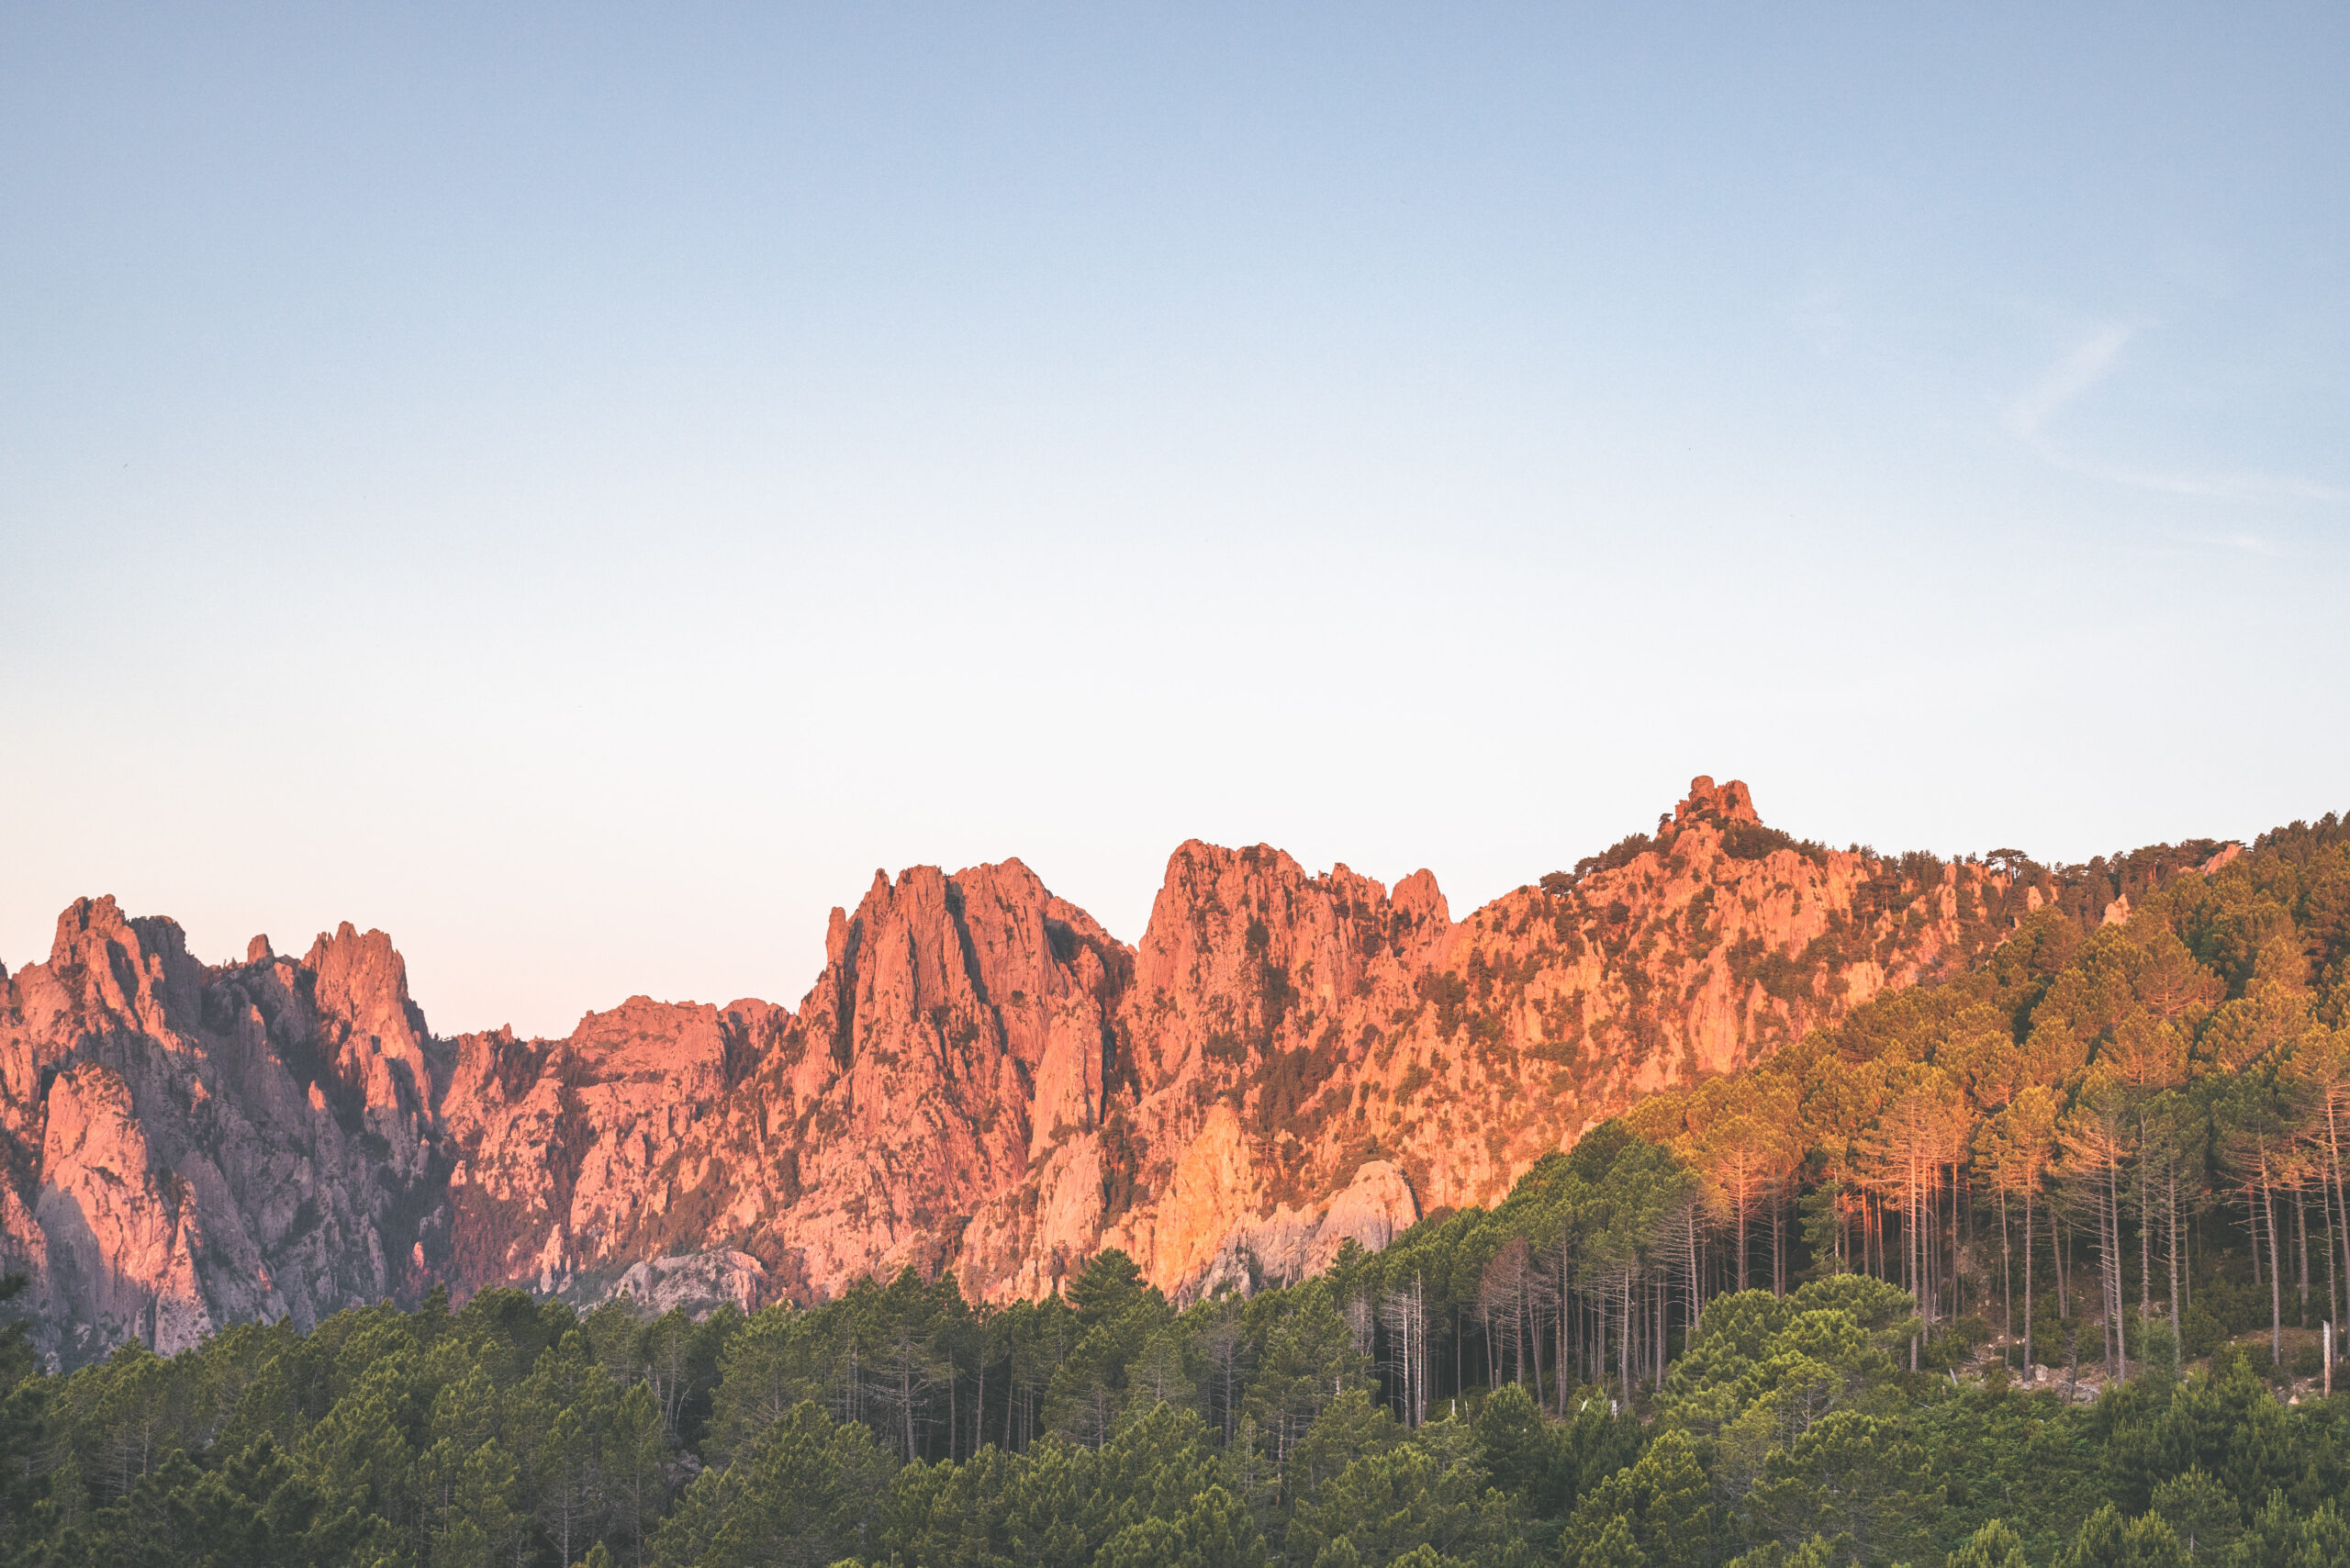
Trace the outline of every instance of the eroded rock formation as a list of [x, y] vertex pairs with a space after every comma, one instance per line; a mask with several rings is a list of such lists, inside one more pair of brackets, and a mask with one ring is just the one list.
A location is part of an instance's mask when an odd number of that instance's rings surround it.
[[50, 958], [8, 978], [0, 1021], [0, 1267], [30, 1274], [29, 1304], [47, 1348], [75, 1360], [134, 1337], [168, 1351], [230, 1320], [291, 1315], [304, 1323], [346, 1304], [413, 1290], [446, 1173], [435, 1169], [429, 1036], [406, 991], [404, 968], [381, 933], [325, 935], [300, 964], [275, 956], [257, 938], [246, 963], [207, 969], [188, 955], [180, 928], [164, 918], [127, 919], [110, 898], [79, 901], [61, 915]]

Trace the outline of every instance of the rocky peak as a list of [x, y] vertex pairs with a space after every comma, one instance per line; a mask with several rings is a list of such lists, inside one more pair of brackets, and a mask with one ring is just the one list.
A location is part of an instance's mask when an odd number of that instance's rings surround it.
[[1456, 937], [1446, 902], [1432, 875], [1419, 870], [1390, 890], [1341, 863], [1316, 876], [1267, 845], [1231, 849], [1191, 840], [1174, 852], [1142, 943], [1118, 1029], [1133, 1047], [1132, 1104], [1120, 1112], [1105, 1188], [1134, 1193], [1131, 1212], [1110, 1215], [1103, 1243], [1126, 1249], [1155, 1282], [1181, 1294], [1234, 1273], [1227, 1249], [1237, 1245], [1277, 1274], [1306, 1257], [1322, 1206], [1357, 1173], [1371, 1140], [1357, 1125], [1335, 1119], [1361, 1077], [1389, 1065], [1368, 1062], [1399, 1010], [1411, 1011], [1416, 980]]
[[132, 938], [129, 923], [111, 894], [92, 898], [77, 898], [60, 913], [56, 924], [49, 961], [52, 969], [62, 969], [84, 960], [95, 944], [101, 944], [110, 937]]
[[1391, 934], [1398, 956], [1415, 963], [1441, 949], [1451, 927], [1448, 902], [1431, 871], [1424, 868], [1398, 881], [1390, 900], [1392, 911]]
[[190, 1015], [198, 1008], [203, 969], [187, 952], [184, 933], [175, 922], [161, 917], [127, 918], [111, 895], [77, 900], [59, 916], [48, 968], [52, 980], [69, 988], [84, 1013], [152, 1034], [169, 1030], [173, 1015]]
[[1699, 820], [1711, 820], [1720, 823], [1760, 823], [1747, 784], [1735, 778], [1718, 786], [1710, 776], [1700, 776], [1692, 778], [1688, 796], [1677, 804], [1673, 816], [1676, 824]]
[[[431, 1123], [405, 1064], [420, 1063], [427, 1041], [397, 953], [380, 934], [324, 938], [307, 969], [251, 944], [246, 963], [207, 968], [189, 955], [182, 930], [170, 919], [126, 916], [112, 897], [78, 900], [61, 915], [50, 959], [13, 977], [0, 1018], [0, 1269], [28, 1273], [41, 1348], [77, 1361], [134, 1338], [163, 1350], [182, 1348], [212, 1325], [290, 1315], [305, 1327], [328, 1312], [408, 1287], [420, 1265], [420, 1231], [432, 1208], [420, 1147]], [[320, 1069], [339, 1059], [364, 1087], [353, 1092]]]
[[365, 1131], [387, 1141], [395, 1168], [406, 1178], [420, 1173], [431, 1129], [428, 1119], [433, 1079], [424, 1047], [430, 1036], [422, 1012], [409, 997], [404, 959], [386, 933], [373, 928], [363, 935], [344, 921], [331, 935], [320, 932], [299, 967], [310, 979], [308, 1001], [316, 1012], [317, 1052], [323, 1076], [342, 1091], [346, 1114], [354, 1110]]
[[1010, 860], [947, 873], [931, 865], [876, 876], [853, 913], [835, 910], [827, 933], [825, 966], [797, 1014], [751, 1000], [717, 1009], [632, 1000], [557, 1042], [464, 1041], [445, 1117], [463, 1162], [452, 1185], [454, 1263], [471, 1283], [516, 1281], [576, 1294], [599, 1290], [639, 1262], [730, 1246], [752, 1265], [726, 1276], [804, 1298], [832, 1295], [867, 1273], [954, 1265], [975, 1288], [1058, 1275], [1055, 1256], [1092, 1241], [1098, 1228], [1099, 1177], [1072, 1182], [1096, 1207], [1042, 1214], [1024, 1185], [1033, 1168], [1080, 1166], [1102, 1114], [1114, 1016], [1132, 957], [1081, 910], [1054, 896], [1026, 865]]
[[[1133, 1006], [1161, 1014], [1170, 1005], [1193, 1026], [1177, 1031], [1167, 1043], [1186, 1049], [1205, 1044], [1228, 1053], [1233, 1047], [1218, 1036], [1274, 1036], [1292, 1014], [1328, 1013], [1327, 1004], [1357, 993], [1375, 968], [1412, 967], [1441, 946], [1450, 929], [1448, 907], [1432, 874], [1423, 869], [1404, 879], [1392, 898], [1383, 885], [1338, 863], [1326, 875], [1313, 876], [1285, 852], [1262, 845], [1232, 850], [1193, 840], [1174, 851], [1137, 956]], [[1169, 1057], [1160, 1065], [1170, 1073], [1180, 1066], [1180, 1058]]]
[[840, 1066], [854, 1070], [873, 1048], [897, 1049], [919, 1038], [926, 1051], [976, 1069], [991, 1047], [1033, 1069], [1047, 1057], [1055, 1014], [1064, 1001], [1097, 991], [1125, 950], [1084, 912], [1054, 896], [1024, 863], [1013, 859], [946, 874], [934, 866], [909, 867], [893, 884], [879, 871], [852, 917], [836, 910], [826, 936], [827, 967], [800, 1010], [809, 1035], [828, 1040]]
[[988, 1013], [959, 917], [963, 902], [960, 892], [936, 867], [919, 866], [903, 871], [894, 885], [879, 871], [848, 924], [848, 939], [803, 1014], [812, 1020], [827, 1002], [838, 1010], [831, 1020], [835, 1055], [845, 1068], [867, 1059], [875, 1042], [925, 1029], [940, 1037], [972, 1038]]
[[[352, 1034], [366, 1036], [385, 1052], [402, 1058], [420, 1049], [428, 1034], [423, 1014], [409, 996], [405, 962], [387, 934], [374, 928], [362, 935], [346, 920], [331, 935], [320, 932], [301, 964], [315, 977], [314, 1000], [322, 1015], [335, 1019]], [[266, 937], [255, 939], [263, 962], [270, 956]]]

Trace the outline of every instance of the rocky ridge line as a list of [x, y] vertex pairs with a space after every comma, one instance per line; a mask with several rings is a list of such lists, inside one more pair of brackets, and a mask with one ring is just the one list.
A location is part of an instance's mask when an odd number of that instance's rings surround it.
[[2055, 887], [1983, 867], [1802, 845], [1761, 824], [1744, 785], [1701, 778], [1660, 828], [1455, 921], [1426, 870], [1388, 888], [1341, 865], [1314, 876], [1280, 850], [1186, 843], [1174, 852], [1141, 944], [1125, 946], [1019, 863], [877, 876], [855, 912], [833, 913], [824, 969], [796, 1012], [755, 999], [717, 1006], [630, 999], [557, 1040], [431, 1036], [388, 937], [345, 925], [292, 961], [257, 937], [243, 964], [199, 965], [171, 921], [126, 918], [109, 899], [79, 902], [62, 916], [50, 959], [6, 977], [0, 1035], [0, 1267], [29, 1271], [44, 1347], [76, 1361], [132, 1337], [169, 1350], [240, 1317], [316, 1318], [352, 1302], [511, 1282], [583, 1301], [621, 1292], [646, 1305], [827, 1298], [866, 1274], [954, 1268], [967, 1288], [998, 1300], [1049, 1293], [1102, 1245], [1122, 1246], [1175, 1294], [1299, 1277], [1351, 1238], [1375, 1248], [1427, 1210], [1493, 1199], [1539, 1157], [1656, 1087], [1738, 1068], [1874, 994], [1972, 961]]

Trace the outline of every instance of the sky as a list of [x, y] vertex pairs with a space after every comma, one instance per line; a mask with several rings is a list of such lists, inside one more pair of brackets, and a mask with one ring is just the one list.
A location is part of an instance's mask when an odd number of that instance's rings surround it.
[[1192, 836], [1396, 879], [1430, 867], [1458, 913], [1655, 823], [1699, 772], [1747, 779], [1766, 822], [1830, 843], [2077, 859], [2151, 842], [2242, 835], [2350, 804], [2350, 10], [2340, 6], [0, 6], [0, 963], [38, 962], [74, 896], [177, 919], [208, 962], [265, 931], [284, 952], [343, 920], [392, 932], [432, 1027], [554, 1034], [626, 997], [799, 1002], [820, 969], [825, 915], [886, 869], [1019, 858], [1124, 939], [1140, 938], [1169, 851]]

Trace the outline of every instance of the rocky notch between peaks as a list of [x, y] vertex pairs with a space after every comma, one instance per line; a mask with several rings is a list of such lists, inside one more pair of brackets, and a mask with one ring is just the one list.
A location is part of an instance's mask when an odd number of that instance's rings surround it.
[[1276, 848], [1178, 847], [1139, 946], [1125, 946], [1015, 860], [954, 872], [917, 866], [832, 916], [823, 970], [797, 1010], [750, 999], [719, 1006], [630, 999], [556, 1040], [430, 1034], [389, 937], [344, 925], [293, 961], [257, 937], [241, 964], [201, 965], [170, 920], [126, 917], [109, 898], [78, 902], [62, 915], [49, 959], [6, 977], [0, 1035], [0, 1268], [30, 1273], [39, 1343], [70, 1363], [134, 1338], [170, 1351], [234, 1319], [290, 1316], [303, 1327], [347, 1304], [510, 1282], [582, 1301], [621, 1293], [650, 1308], [829, 1297], [867, 1274], [954, 1268], [967, 1289], [997, 1300], [1048, 1294], [1102, 1246], [1123, 1247], [1171, 1294], [1291, 1280], [1324, 1264], [1348, 1238], [1373, 1248], [1427, 1210], [1494, 1199], [1536, 1160], [1650, 1090], [1741, 1066], [1874, 993], [1969, 962], [2060, 889], [2045, 873], [1825, 849], [1763, 827], [1743, 784], [1700, 778], [1660, 827], [1455, 921], [1427, 870], [1388, 888], [1341, 865], [1315, 876]]

